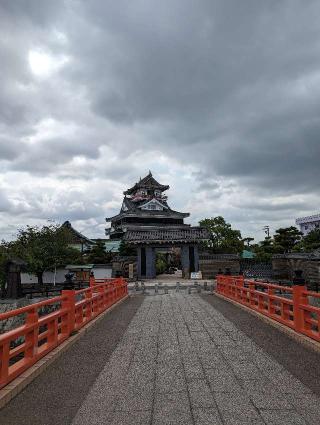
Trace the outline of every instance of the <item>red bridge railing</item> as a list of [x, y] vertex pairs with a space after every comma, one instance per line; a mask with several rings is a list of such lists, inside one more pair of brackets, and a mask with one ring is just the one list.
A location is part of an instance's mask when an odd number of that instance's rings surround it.
[[305, 286], [295, 286], [291, 287], [272, 284], [260, 281], [248, 280], [241, 276], [233, 276], [219, 275], [217, 278], [217, 292], [222, 295], [263, 314], [315, 340], [320, 341], [320, 294], [316, 292], [308, 291]]
[[[63, 290], [60, 296], [56, 297], [21, 308], [10, 311], [0, 315], [0, 321], [23, 315], [23, 324], [10, 331], [0, 334], [0, 389], [16, 378], [69, 337], [74, 332], [78, 330], [115, 303], [127, 295], [128, 291], [127, 283], [123, 278], [111, 279], [96, 279], [90, 277], [90, 287], [80, 290]], [[43, 311], [52, 309], [51, 313]]]

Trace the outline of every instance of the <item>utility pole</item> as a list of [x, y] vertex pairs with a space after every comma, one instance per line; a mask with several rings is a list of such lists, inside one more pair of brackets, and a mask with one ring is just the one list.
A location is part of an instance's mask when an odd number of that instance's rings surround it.
[[263, 227], [263, 229], [268, 238], [270, 237], [270, 230], [269, 225], [267, 225]]

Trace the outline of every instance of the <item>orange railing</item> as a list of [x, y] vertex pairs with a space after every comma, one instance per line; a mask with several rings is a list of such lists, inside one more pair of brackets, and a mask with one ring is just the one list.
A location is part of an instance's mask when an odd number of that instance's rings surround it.
[[[296, 285], [291, 287], [272, 284], [261, 281], [246, 279], [242, 276], [235, 276], [217, 275], [217, 292], [224, 296], [242, 304], [279, 322], [320, 342], [320, 294], [313, 292], [307, 290], [306, 286], [300, 286]], [[312, 305], [312, 301], [318, 305]]]
[[[56, 297], [21, 308], [0, 314], [0, 321], [21, 316], [23, 324], [0, 335], [0, 389], [17, 377], [48, 353], [64, 341], [74, 332], [78, 330], [112, 305], [128, 294], [127, 282], [122, 278], [100, 280], [90, 277], [90, 287], [80, 290], [62, 290], [61, 296]], [[43, 309], [51, 307], [53, 312], [43, 314]]]

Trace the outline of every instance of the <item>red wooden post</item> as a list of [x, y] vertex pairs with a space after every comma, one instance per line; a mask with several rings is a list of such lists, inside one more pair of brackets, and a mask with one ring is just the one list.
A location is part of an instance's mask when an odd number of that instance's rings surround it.
[[0, 388], [1, 388], [5, 385], [6, 385], [9, 373], [9, 369], [10, 351], [10, 341], [2, 342], [2, 343], [0, 347]]
[[61, 309], [67, 309], [68, 311], [68, 316], [67, 332], [69, 336], [75, 329], [75, 290], [62, 290], [61, 294], [63, 298]]
[[255, 288], [255, 284], [254, 282], [250, 282], [248, 283], [249, 289], [249, 301], [250, 305], [254, 307], [255, 305], [255, 292], [254, 294]]
[[303, 332], [303, 331], [305, 327], [304, 318], [304, 314], [303, 310], [300, 306], [306, 303], [306, 297], [303, 296], [303, 292], [307, 290], [306, 286], [295, 285], [294, 287], [293, 285], [293, 311], [294, 323], [294, 327], [297, 332]]
[[270, 287], [268, 287], [268, 311], [270, 315], [274, 315], [275, 313], [273, 302], [273, 298], [272, 297], [275, 293], [275, 292], [274, 288]]
[[25, 323], [27, 327], [28, 326], [33, 327], [26, 333], [25, 340], [26, 347], [25, 354], [25, 359], [30, 361], [35, 356], [36, 356], [38, 349], [38, 335], [39, 331], [38, 320], [38, 313], [36, 307], [32, 308], [27, 314], [26, 321]]
[[91, 287], [95, 286], [95, 277], [93, 272], [90, 273], [89, 282], [89, 286]]

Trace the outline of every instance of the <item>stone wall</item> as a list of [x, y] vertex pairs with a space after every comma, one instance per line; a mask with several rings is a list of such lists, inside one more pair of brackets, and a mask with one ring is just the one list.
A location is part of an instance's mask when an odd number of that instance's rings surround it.
[[220, 271], [225, 272], [226, 269], [230, 269], [231, 273], [237, 275], [240, 271], [240, 260], [239, 256], [232, 254], [217, 254], [213, 255], [205, 254], [199, 254], [199, 268], [202, 273], [203, 279], [213, 279]]
[[118, 277], [123, 276], [121, 277], [129, 278], [129, 265], [133, 263], [133, 279], [137, 279], [137, 257], [133, 256], [127, 257], [121, 257], [119, 256], [114, 258], [112, 262], [112, 277]]
[[275, 279], [285, 279], [292, 280], [294, 276], [294, 270], [302, 270], [304, 278], [309, 287], [313, 289], [317, 289], [320, 285], [320, 255], [316, 254], [292, 253], [291, 254], [275, 255], [272, 260], [272, 264], [274, 276]]

